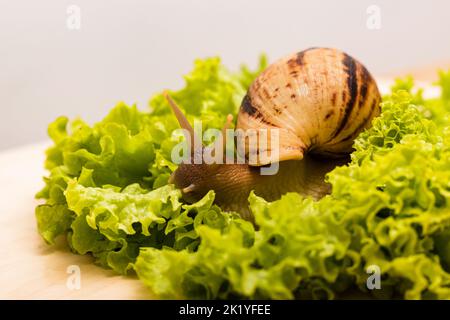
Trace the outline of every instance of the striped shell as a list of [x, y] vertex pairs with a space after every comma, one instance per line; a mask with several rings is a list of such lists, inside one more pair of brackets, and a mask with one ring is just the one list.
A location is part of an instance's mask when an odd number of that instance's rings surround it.
[[[371, 75], [362, 64], [342, 51], [328, 48], [312, 48], [283, 58], [271, 65], [255, 79], [243, 100], [240, 109], [237, 122], [237, 129], [279, 129], [279, 161], [295, 159], [300, 160], [308, 153], [332, 157], [344, 156], [351, 152], [354, 139], [361, 131], [370, 126], [372, 119], [379, 114], [381, 97], [375, 81]], [[271, 156], [270, 144], [268, 150], [258, 150], [259, 156]], [[267, 164], [259, 161], [258, 165]]]

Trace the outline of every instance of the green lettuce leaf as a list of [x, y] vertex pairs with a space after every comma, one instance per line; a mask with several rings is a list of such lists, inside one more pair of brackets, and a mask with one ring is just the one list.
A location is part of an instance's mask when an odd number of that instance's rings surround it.
[[[163, 96], [159, 94], [150, 99], [150, 112], [120, 103], [101, 121], [91, 126], [79, 119], [71, 122], [63, 116], [49, 126], [48, 132], [55, 144], [47, 151], [45, 186], [36, 196], [46, 201], [36, 208], [38, 231], [47, 242], [54, 243], [56, 237], [64, 235], [74, 253], [94, 255], [97, 263], [121, 273], [135, 272], [153, 293], [163, 298], [319, 299], [343, 298], [354, 295], [376, 298], [450, 299], [450, 72], [440, 72], [441, 97], [424, 99], [422, 90], [416, 89], [412, 78], [399, 79], [383, 99], [381, 115], [355, 141], [350, 164], [332, 170], [327, 177], [332, 186], [332, 193], [318, 201], [295, 194], [286, 194], [280, 200], [269, 202], [251, 193], [249, 202], [257, 227], [241, 218], [237, 212], [224, 212], [214, 204], [215, 193], [211, 191], [195, 204], [184, 204], [179, 190], [168, 184], [169, 175], [178, 167], [171, 160], [171, 149], [184, 138], [173, 131], [179, 126]], [[231, 73], [215, 58], [196, 61], [192, 72], [185, 76], [185, 87], [170, 93], [186, 114], [190, 122], [201, 118], [204, 128], [221, 128], [228, 113], [235, 115], [248, 86], [268, 63], [263, 56], [255, 72], [244, 66], [238, 73]], [[378, 266], [381, 273], [381, 290], [368, 290], [367, 283], [371, 266]]]

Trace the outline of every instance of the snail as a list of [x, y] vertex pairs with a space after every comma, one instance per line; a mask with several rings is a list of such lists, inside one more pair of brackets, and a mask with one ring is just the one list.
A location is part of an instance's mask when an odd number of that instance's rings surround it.
[[[359, 133], [370, 126], [372, 119], [380, 114], [381, 97], [374, 78], [361, 63], [340, 50], [329, 48], [311, 48], [282, 58], [270, 65], [254, 80], [242, 101], [237, 118], [236, 128], [245, 130], [254, 129], [279, 130], [278, 162], [279, 166], [276, 175], [260, 175], [260, 167], [271, 164], [267, 162], [222, 164], [180, 164], [168, 180], [182, 191], [184, 200], [188, 202], [198, 201], [210, 190], [215, 190], [215, 201], [222, 209], [240, 212], [245, 219], [253, 220], [248, 208], [248, 197], [251, 191], [269, 201], [274, 201], [287, 192], [296, 192], [317, 200], [331, 192], [331, 187], [325, 180], [325, 175], [335, 167], [349, 163], [353, 142]], [[170, 96], [165, 94], [169, 103], [183, 128], [193, 132], [187, 120]], [[263, 150], [255, 150], [260, 155], [266, 155], [260, 159], [270, 159], [270, 147]], [[228, 122], [233, 121], [228, 116]], [[247, 158], [251, 155], [246, 153]]]

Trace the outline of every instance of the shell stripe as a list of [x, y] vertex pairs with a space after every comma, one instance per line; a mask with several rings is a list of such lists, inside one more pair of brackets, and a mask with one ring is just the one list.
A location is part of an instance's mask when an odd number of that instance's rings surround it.
[[357, 67], [354, 59], [348, 55], [344, 53], [344, 57], [342, 62], [345, 67], [345, 70], [347, 74], [347, 85], [350, 96], [349, 100], [348, 100], [344, 109], [344, 114], [340, 123], [337, 129], [333, 135], [333, 139], [340, 134], [339, 133], [343, 130], [347, 123], [349, 119], [350, 115], [357, 100], [358, 91]]
[[369, 79], [371, 78], [371, 77], [367, 69], [362, 65], [360, 65], [360, 69], [361, 79], [360, 83], [361, 83], [360, 93], [359, 104], [361, 106], [363, 106], [365, 101], [368, 90]]
[[243, 99], [241, 106], [241, 110], [246, 113], [251, 117], [257, 119], [266, 124], [274, 127], [278, 127], [278, 126], [271, 122], [265, 119], [264, 115], [254, 106], [249, 95], [247, 93]]
[[354, 138], [355, 134], [356, 134], [360, 133], [363, 129], [367, 127], [368, 123], [373, 119], [373, 116], [378, 107], [379, 103], [379, 99], [374, 99], [371, 104], [370, 110], [368, 115], [363, 119], [361, 124], [350, 134], [344, 138], [330, 145], [335, 145], [345, 141], [347, 141], [353, 138]]
[[297, 54], [296, 60], [295, 60], [298, 66], [302, 67], [304, 64], [305, 63], [304, 60], [305, 51], [302, 51], [298, 53]]
[[309, 48], [304, 50], [297, 53], [296, 61], [299, 66], [301, 67], [305, 65], [304, 57], [307, 52], [312, 50], [321, 49], [317, 47], [311, 47]]
[[[366, 128], [370, 120], [371, 121], [373, 119], [373, 115], [378, 106], [377, 105], [377, 99], [372, 102], [372, 108], [367, 117], [363, 119], [362, 123], [356, 128], [355, 132], [359, 132]], [[352, 133], [352, 135], [350, 137], [354, 135]]]
[[[359, 65], [360, 69], [359, 67], [361, 77], [360, 81], [361, 85], [359, 95], [358, 104], [360, 109], [365, 107], [367, 103], [366, 99], [367, 97], [369, 81], [371, 76], [367, 69], [363, 65]], [[368, 122], [373, 118], [373, 115], [378, 106], [379, 102], [377, 103], [378, 98], [371, 102], [370, 109], [367, 116], [363, 118], [362, 123], [351, 133], [339, 141], [332, 144], [333, 145], [349, 140], [352, 138], [363, 129], [367, 126]]]
[[257, 113], [257, 109], [253, 106], [250, 98], [248, 94], [247, 93], [243, 99], [241, 106], [241, 110], [248, 114], [249, 116], [253, 116]]

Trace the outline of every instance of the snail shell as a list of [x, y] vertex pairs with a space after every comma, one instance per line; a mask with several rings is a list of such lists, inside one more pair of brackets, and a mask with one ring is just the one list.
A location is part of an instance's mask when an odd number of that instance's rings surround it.
[[[380, 105], [381, 97], [375, 81], [371, 75], [361, 63], [340, 50], [327, 48], [312, 48], [288, 56], [275, 62], [259, 75], [252, 84], [242, 102], [238, 116], [237, 129], [279, 129], [279, 160], [302, 160], [306, 153], [328, 157], [340, 157], [351, 153], [354, 139], [361, 131], [370, 126], [371, 120], [380, 113]], [[261, 159], [270, 159], [271, 154], [270, 145], [266, 150], [256, 150]], [[266, 164], [271, 161], [265, 163], [260, 160], [257, 165]]]
[[[250, 139], [245, 140], [247, 145], [245, 149], [247, 159], [256, 158], [256, 162], [228, 164], [180, 164], [176, 171], [171, 175], [170, 182], [182, 190], [183, 198], [188, 202], [198, 201], [210, 190], [216, 191], [215, 203], [225, 210], [238, 211], [244, 218], [252, 221], [253, 217], [248, 208], [248, 196], [251, 191], [269, 201], [274, 201], [288, 192], [295, 192], [315, 199], [319, 199], [330, 192], [332, 186], [326, 182], [325, 175], [337, 166], [348, 163], [354, 139], [362, 130], [370, 126], [372, 119], [379, 114], [381, 97], [374, 79], [362, 64], [343, 52], [335, 49], [313, 48], [286, 57], [272, 64], [255, 79], [243, 100], [239, 111], [236, 129], [246, 132], [252, 131], [259, 138], [263, 132], [269, 140], [272, 135], [269, 131], [276, 129], [279, 135], [279, 143], [274, 145], [270, 141], [265, 147], [258, 143], [258, 149], [249, 148]], [[262, 175], [258, 166], [279, 161], [279, 171], [274, 175]], [[169, 103], [172, 107], [182, 127], [193, 134], [193, 130], [173, 101], [169, 98]]]

